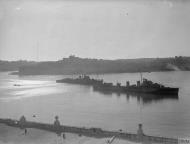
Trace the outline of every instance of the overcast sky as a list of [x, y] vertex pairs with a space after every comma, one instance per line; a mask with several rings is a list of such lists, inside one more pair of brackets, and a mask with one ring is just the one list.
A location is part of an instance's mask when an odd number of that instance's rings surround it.
[[92, 0], [74, 0], [70, 1], [64, 0], [0, 0], [0, 59], [7, 60], [17, 60], [21, 59], [34, 60], [57, 60], [70, 55], [73, 54], [80, 57], [113, 59], [128, 58], [157, 57], [172, 57], [177, 55], [190, 56], [190, 2], [181, 0], [132, 0], [104, 0], [100, 1]]

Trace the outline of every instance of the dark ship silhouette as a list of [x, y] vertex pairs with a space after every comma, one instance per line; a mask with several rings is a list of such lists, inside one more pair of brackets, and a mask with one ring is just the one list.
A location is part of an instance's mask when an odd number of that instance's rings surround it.
[[92, 85], [90, 86], [97, 85], [101, 85], [103, 82], [103, 80], [100, 80], [92, 79], [88, 76], [84, 75], [83, 75], [79, 76], [79, 77], [74, 79], [72, 78], [67, 78], [59, 80], [56, 80], [57, 83], [68, 83], [75, 84], [88, 85]]
[[66, 83], [77, 84], [93, 86], [93, 89], [96, 91], [104, 92], [108, 92], [127, 93], [142, 93], [157, 94], [161, 95], [163, 94], [178, 95], [179, 88], [176, 88], [166, 87], [163, 85], [157, 83], [153, 83], [153, 82], [144, 78], [140, 81], [137, 81], [137, 84], [132, 85], [131, 86], [129, 81], [126, 82], [126, 86], [122, 86], [121, 83], [117, 83], [116, 85], [113, 85], [113, 83], [107, 83], [102, 80], [92, 79], [89, 76], [83, 75], [75, 79], [71, 78], [67, 78], [59, 80], [56, 80], [57, 83]]

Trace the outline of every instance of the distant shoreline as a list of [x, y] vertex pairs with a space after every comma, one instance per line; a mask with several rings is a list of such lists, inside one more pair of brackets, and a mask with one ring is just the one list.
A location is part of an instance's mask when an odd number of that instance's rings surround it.
[[28, 75], [67, 75], [92, 74], [102, 74], [123, 73], [127, 73], [150, 72], [156, 72], [179, 71], [190, 71], [190, 57], [185, 57], [163, 58], [155, 58], [133, 59], [129, 59], [111, 60], [93, 59], [81, 58], [73, 56], [68, 57], [70, 58], [63, 58], [62, 60], [56, 61], [33, 62], [23, 61], [12, 62], [8, 62], [0, 61], [0, 71], [17, 71], [19, 72], [14, 72], [10, 74], [23, 76]]
[[[8, 71], [9, 73], [9, 75], [13, 75], [23, 76], [32, 76], [47, 75], [53, 75], [51, 76], [56, 75], [69, 75], [67, 76], [74, 75], [82, 75], [82, 73], [76, 74], [22, 74], [20, 75], [19, 72], [19, 71], [14, 72], [16, 71], [11, 72], [13, 71]], [[131, 73], [140, 73], [138, 72], [119, 72], [115, 73], [111, 72], [106, 72], [108, 73], [88, 73], [88, 75], [97, 75], [112, 74], [116, 74]], [[150, 71], [152, 72], [146, 71], [142, 71], [140, 72], [145, 73], [160, 72], [173, 72], [176, 70], [170, 70], [166, 71]]]

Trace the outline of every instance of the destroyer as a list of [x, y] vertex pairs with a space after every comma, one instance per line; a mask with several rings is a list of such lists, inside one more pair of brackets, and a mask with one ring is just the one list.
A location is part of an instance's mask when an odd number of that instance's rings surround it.
[[67, 78], [59, 80], [56, 80], [57, 83], [69, 83], [74, 84], [89, 85], [91, 86], [96, 85], [101, 85], [103, 82], [103, 80], [100, 80], [92, 79], [88, 76], [84, 75], [83, 75], [79, 76], [79, 77], [75, 79], [71, 78]]
[[79, 76], [77, 79], [67, 78], [55, 81], [58, 83], [66, 83], [77, 84], [93, 86], [93, 89], [97, 91], [105, 92], [109, 92], [126, 93], [142, 93], [159, 94], [167, 94], [178, 95], [179, 88], [176, 88], [166, 87], [163, 85], [157, 83], [153, 83], [153, 82], [144, 78], [140, 81], [137, 81], [137, 84], [132, 85], [131, 86], [129, 81], [127, 81], [125, 86], [122, 86], [121, 83], [117, 83], [116, 85], [113, 85], [113, 83], [107, 83], [102, 80], [92, 79], [88, 76], [84, 75], [83, 76]]

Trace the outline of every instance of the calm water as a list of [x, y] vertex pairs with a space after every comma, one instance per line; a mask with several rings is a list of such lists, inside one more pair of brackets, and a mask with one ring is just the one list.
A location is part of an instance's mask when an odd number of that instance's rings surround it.
[[[116, 130], [123, 129], [123, 131], [136, 132], [138, 123], [143, 123], [143, 127], [146, 134], [159, 136], [180, 137], [190, 137], [190, 78], [189, 76], [190, 72], [154, 72], [150, 73], [144, 73], [143, 76], [156, 82], [158, 82], [166, 85], [180, 88], [179, 94], [179, 98], [171, 99], [172, 98], [162, 99], [154, 99], [146, 96], [142, 98], [135, 96], [114, 93], [110, 94], [105, 94], [97, 92], [94, 92], [92, 88], [88, 86], [84, 86], [67, 84], [58, 84], [54, 81], [67, 76], [29, 76], [21, 77], [10, 75], [7, 73], [0, 73], [0, 118], [13, 118], [18, 119], [21, 115], [25, 115], [28, 120], [52, 123], [55, 115], [58, 115], [62, 124], [75, 126], [98, 127], [109, 130]], [[108, 82], [120, 82], [124, 84], [126, 80], [130, 80], [133, 83], [140, 79], [140, 74], [132, 73], [134, 74], [123, 73], [125, 74], [116, 74], [94, 75], [91, 77], [98, 78], [102, 78]], [[18, 84], [22, 86], [14, 86], [14, 84]], [[34, 113], [37, 117], [33, 117]]]

